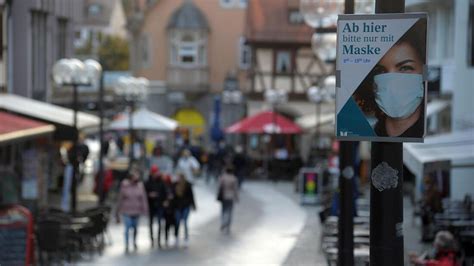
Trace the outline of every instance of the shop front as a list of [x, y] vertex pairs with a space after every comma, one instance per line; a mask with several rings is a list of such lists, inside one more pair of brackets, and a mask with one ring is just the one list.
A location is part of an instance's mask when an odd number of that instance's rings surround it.
[[21, 204], [33, 210], [40, 205], [45, 205], [47, 202], [48, 175], [51, 170], [51, 166], [49, 158], [49, 152], [52, 146], [52, 135], [56, 129], [53, 125], [33, 120], [9, 113], [0, 111], [0, 119], [2, 122], [0, 125], [0, 174], [2, 178], [0, 184], [0, 204]]

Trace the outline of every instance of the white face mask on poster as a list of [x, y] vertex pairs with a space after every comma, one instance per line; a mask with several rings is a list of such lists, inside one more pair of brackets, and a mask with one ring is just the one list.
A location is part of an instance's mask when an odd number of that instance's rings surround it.
[[385, 73], [374, 76], [374, 80], [376, 87], [375, 96], [375, 100], [379, 108], [387, 115], [392, 118], [403, 119], [413, 114], [420, 104], [423, 98], [423, 76], [420, 74], [396, 73]]

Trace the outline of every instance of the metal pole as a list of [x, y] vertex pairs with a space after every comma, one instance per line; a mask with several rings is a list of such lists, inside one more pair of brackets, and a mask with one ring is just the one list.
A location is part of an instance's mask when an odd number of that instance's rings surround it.
[[129, 124], [130, 143], [129, 158], [129, 165], [128, 170], [130, 170], [133, 162], [134, 160], [134, 140], [133, 121], [133, 114], [135, 103], [135, 99], [132, 99], [130, 102]]
[[71, 155], [73, 169], [71, 187], [71, 212], [74, 213], [76, 212], [77, 202], [77, 188], [78, 162], [77, 158], [78, 146], [78, 136], [77, 119], [78, 103], [78, 99], [77, 84], [72, 84], [73, 90], [73, 131], [74, 131], [73, 135], [73, 139], [72, 156]]
[[103, 205], [105, 199], [104, 186], [104, 167], [103, 163], [104, 155], [104, 136], [103, 127], [104, 113], [103, 102], [104, 94], [103, 77], [103, 73], [101, 73], [99, 84], [99, 95], [98, 108], [100, 120], [99, 129], [99, 139], [100, 147], [99, 160], [98, 179], [99, 205]]
[[[383, 168], [385, 172], [390, 171], [395, 171], [398, 178], [397, 187], [380, 191], [371, 184], [370, 211], [370, 265], [377, 265], [392, 266], [404, 264], [403, 227], [403, 195], [402, 191], [403, 181], [403, 156], [402, 143], [395, 143], [373, 142], [371, 156], [372, 178], [377, 167]], [[404, 13], [405, 0], [376, 0], [376, 13]]]
[[319, 146], [320, 130], [320, 124], [321, 106], [321, 102], [316, 102], [316, 137], [316, 151], [317, 151]]
[[[353, 215], [354, 211], [353, 200], [353, 183], [352, 178], [355, 178], [353, 165], [354, 163], [354, 142], [348, 141], [347, 142], [341, 141], [340, 144], [340, 166], [339, 187], [340, 207], [338, 223], [338, 266], [350, 266], [354, 265]], [[345, 0], [344, 14], [354, 14], [354, 0]]]

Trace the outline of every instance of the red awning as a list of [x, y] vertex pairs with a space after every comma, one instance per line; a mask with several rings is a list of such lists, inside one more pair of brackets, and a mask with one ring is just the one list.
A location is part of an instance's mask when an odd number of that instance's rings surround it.
[[0, 143], [6, 142], [18, 139], [31, 137], [35, 136], [42, 135], [53, 132], [56, 128], [54, 126], [49, 124], [33, 120], [16, 115], [5, 112], [0, 112]]
[[298, 134], [302, 132], [301, 128], [293, 122], [285, 117], [276, 113], [269, 111], [265, 111], [246, 118], [236, 123], [225, 129], [225, 133], [235, 133], [258, 134]]

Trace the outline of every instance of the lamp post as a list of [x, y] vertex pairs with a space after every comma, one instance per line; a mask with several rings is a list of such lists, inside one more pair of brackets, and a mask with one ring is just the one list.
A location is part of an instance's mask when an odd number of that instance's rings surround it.
[[315, 104], [316, 108], [316, 118], [315, 123], [316, 121], [315, 142], [316, 143], [315, 147], [317, 150], [319, 139], [319, 135], [320, 129], [319, 124], [320, 126], [320, 113], [322, 98], [321, 92], [320, 88], [315, 85], [312, 85], [307, 91], [307, 96], [309, 101]]
[[54, 82], [59, 86], [71, 86], [73, 89], [73, 137], [72, 135], [73, 146], [71, 150], [71, 162], [72, 166], [71, 199], [70, 203], [71, 212], [75, 213], [77, 205], [77, 184], [78, 162], [77, 156], [78, 136], [77, 120], [78, 102], [78, 97], [77, 86], [91, 86], [93, 83], [98, 81], [102, 73], [102, 69], [99, 63], [90, 59], [83, 62], [77, 59], [60, 59], [55, 64], [52, 70]]
[[115, 91], [118, 95], [122, 96], [129, 105], [129, 133], [130, 137], [129, 160], [129, 170], [134, 160], [134, 153], [133, 148], [134, 142], [133, 119], [133, 112], [135, 108], [136, 102], [143, 102], [146, 98], [148, 91], [149, 82], [146, 78], [140, 77], [141, 78], [129, 77], [120, 77], [115, 87]]
[[[226, 117], [229, 118], [229, 122], [232, 122], [242, 118], [242, 114], [241, 109], [241, 105], [243, 101], [243, 97], [242, 93], [239, 88], [238, 79], [232, 75], [228, 75], [224, 82], [224, 88], [222, 94], [222, 102], [227, 105], [231, 106], [235, 106], [238, 108], [236, 109], [233, 107], [226, 110], [230, 110], [230, 115]], [[233, 143], [236, 143], [236, 138], [233, 138]]]
[[[287, 92], [283, 90], [269, 89], [270, 90], [266, 90], [264, 95], [265, 101], [269, 103], [272, 107], [272, 120], [273, 120], [271, 125], [268, 129], [268, 133], [272, 136], [272, 141], [274, 136], [274, 135], [278, 133], [278, 129], [277, 118], [276, 108], [278, 104], [282, 104], [288, 101], [288, 99]], [[271, 152], [276, 148], [272, 146], [273, 150], [269, 149], [268, 150], [269, 153], [267, 157], [267, 160], [263, 161], [266, 163], [265, 169], [267, 170], [267, 176], [269, 173], [269, 161], [271, 157]]]
[[[316, 50], [318, 56], [325, 61], [335, 62], [327, 56], [333, 55], [335, 60], [336, 51], [335, 37], [325, 37], [328, 36], [336, 36], [337, 16], [344, 9], [344, 13], [349, 14], [354, 13], [354, 6], [355, 0], [300, 0], [300, 10], [307, 24], [315, 29], [312, 39], [313, 52]], [[354, 159], [354, 142], [341, 142], [340, 149], [340, 167], [339, 186], [340, 206], [338, 224], [338, 265], [354, 265], [354, 254], [353, 249], [354, 245], [353, 236], [353, 212], [354, 206], [353, 201], [353, 197]]]
[[319, 142], [320, 136], [320, 130], [321, 120], [320, 122], [321, 114], [321, 105], [328, 102], [333, 101], [335, 97], [335, 78], [332, 74], [331, 76], [327, 76], [324, 80], [322, 88], [314, 84], [307, 90], [307, 97], [310, 102], [314, 103], [316, 108], [315, 125], [316, 125], [315, 130], [315, 151], [317, 151], [319, 146], [320, 140]]

